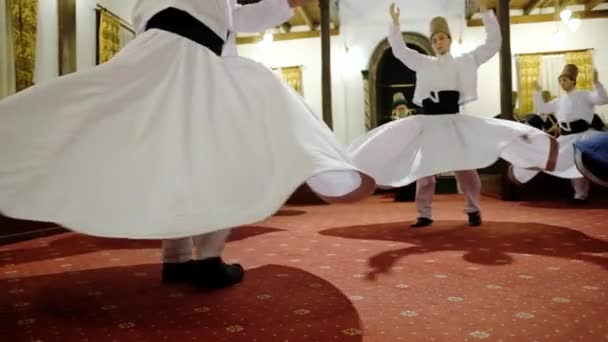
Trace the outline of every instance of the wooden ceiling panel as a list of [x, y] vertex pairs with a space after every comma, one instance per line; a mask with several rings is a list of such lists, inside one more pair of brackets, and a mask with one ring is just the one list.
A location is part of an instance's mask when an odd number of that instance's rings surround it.
[[[608, 3], [608, 0], [510, 0], [510, 8], [513, 9], [523, 10], [523, 15], [511, 15], [511, 24], [524, 23], [545, 22], [558, 20], [556, 15], [546, 12], [542, 14], [534, 11], [538, 9], [549, 8], [554, 8], [555, 6], [584, 5], [584, 10], [578, 10], [574, 12], [574, 16], [583, 19], [608, 18], [608, 10], [598, 10], [597, 7], [603, 3]], [[472, 13], [470, 6], [474, 1], [469, 0], [467, 9], [468, 17], [467, 26], [481, 26], [481, 20], [477, 19], [471, 19]], [[498, 0], [489, 0], [489, 7], [495, 9]]]
[[[513, 9], [525, 10], [526, 9], [548, 7], [553, 7], [557, 2], [561, 3], [585, 5], [591, 7], [595, 8], [600, 4], [608, 1], [608, 0], [510, 0], [510, 8]], [[489, 0], [489, 7], [495, 9], [498, 0]]]
[[602, 3], [607, 2], [604, 0], [586, 0], [588, 1], [583, 1], [585, 4], [585, 9], [586, 11], [590, 11]]
[[[585, 6], [583, 10], [575, 12], [575, 16], [582, 19], [604, 18], [608, 17], [608, 10], [599, 10], [598, 6], [603, 3], [608, 3], [608, 0], [510, 0], [510, 8], [516, 10], [523, 10], [524, 15], [511, 15], [511, 23], [518, 23], [543, 22], [557, 20], [554, 15], [544, 12], [546, 14], [539, 14], [537, 9], [550, 8], [558, 4], [558, 6], [577, 4]], [[305, 0], [304, 5], [294, 11], [294, 15], [286, 24], [282, 25], [284, 32], [289, 32], [291, 27], [300, 27], [300, 29], [291, 31], [299, 34], [303, 34], [301, 27], [306, 27], [306, 32], [317, 34], [321, 22], [319, 0]], [[467, 22], [468, 26], [476, 26], [481, 25], [481, 20], [477, 19], [472, 19], [475, 11], [477, 10], [474, 0], [467, 0]], [[331, 20], [335, 29], [339, 28], [339, 18], [336, 3], [340, 0], [330, 0], [333, 5]], [[237, 0], [242, 4], [249, 4], [258, 2], [261, 0]], [[489, 7], [495, 9], [499, 0], [489, 0]], [[373, 1], [371, 0], [361, 0], [364, 1]]]
[[[304, 5], [295, 9], [293, 17], [288, 20], [288, 22], [282, 25], [280, 30], [275, 30], [274, 37], [274, 41], [319, 37], [320, 33], [321, 12], [319, 0], [305, 0]], [[340, 31], [339, 28], [339, 20], [338, 9], [336, 4], [338, 0], [330, 0], [331, 24], [330, 35], [338, 35]], [[259, 33], [258, 35], [243, 35], [236, 38], [239, 44], [255, 43], [261, 41], [262, 37]], [[238, 3], [245, 5], [259, 2], [261, 0], [238, 0]], [[301, 29], [295, 30], [291, 29], [297, 26], [306, 27], [305, 31]]]
[[305, 5], [300, 8], [296, 9], [294, 16], [288, 22], [293, 26], [308, 26], [317, 27], [320, 22], [320, 9], [318, 0], [305, 2]]
[[[306, 0], [304, 4], [301, 8], [298, 8], [294, 11], [294, 15], [288, 22], [292, 27], [297, 26], [308, 26], [310, 30], [317, 29], [319, 25], [321, 20], [320, 16], [320, 11], [319, 0]], [[259, 2], [261, 0], [238, 0], [238, 3], [243, 5], [255, 3]], [[333, 24], [336, 24], [335, 19]]]

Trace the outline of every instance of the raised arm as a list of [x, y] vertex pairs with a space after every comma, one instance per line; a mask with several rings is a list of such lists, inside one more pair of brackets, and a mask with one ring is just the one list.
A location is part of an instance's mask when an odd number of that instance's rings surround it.
[[471, 52], [478, 66], [486, 62], [494, 56], [500, 49], [502, 42], [502, 38], [499, 25], [493, 12], [487, 8], [487, 0], [478, 0], [478, 3], [483, 14], [483, 21], [486, 34], [486, 41]]
[[597, 106], [608, 104], [608, 95], [603, 85], [599, 82], [597, 70], [594, 70], [594, 75], [593, 79], [594, 83], [594, 88], [589, 94], [589, 98], [592, 103]]
[[432, 58], [407, 47], [402, 37], [399, 19], [400, 15], [400, 10], [393, 2], [390, 7], [390, 14], [392, 18], [392, 23], [389, 30], [388, 41], [396, 58], [400, 60], [405, 65], [410, 69], [416, 71], [420, 69], [432, 60]]
[[293, 15], [293, 8], [302, 4], [304, 0], [263, 0], [257, 3], [237, 7], [232, 11], [233, 21], [233, 30], [237, 32], [259, 32], [279, 25], [289, 20]]
[[536, 111], [540, 114], [548, 114], [555, 113], [557, 109], [557, 100], [555, 99], [549, 102], [545, 102], [542, 96], [542, 90], [538, 82], [536, 82], [536, 90], [533, 95], [533, 99]]

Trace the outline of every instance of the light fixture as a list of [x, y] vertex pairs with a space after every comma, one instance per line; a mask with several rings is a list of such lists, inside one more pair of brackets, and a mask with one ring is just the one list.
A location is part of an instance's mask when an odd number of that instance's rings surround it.
[[572, 16], [572, 11], [568, 9], [565, 9], [560, 12], [560, 17], [563, 23], [567, 24], [571, 18]]
[[262, 42], [267, 45], [269, 45], [273, 43], [274, 39], [273, 34], [269, 32], [268, 32], [264, 34]]
[[571, 32], [576, 32], [580, 26], [581, 24], [581, 20], [577, 18], [572, 18], [574, 19], [569, 20], [567, 24]]

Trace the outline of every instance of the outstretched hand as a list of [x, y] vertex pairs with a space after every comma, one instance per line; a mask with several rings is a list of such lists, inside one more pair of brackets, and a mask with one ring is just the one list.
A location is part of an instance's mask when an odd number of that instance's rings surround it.
[[395, 3], [391, 3], [389, 12], [392, 19], [394, 25], [399, 25], [400, 21], [400, 8], [395, 5]]

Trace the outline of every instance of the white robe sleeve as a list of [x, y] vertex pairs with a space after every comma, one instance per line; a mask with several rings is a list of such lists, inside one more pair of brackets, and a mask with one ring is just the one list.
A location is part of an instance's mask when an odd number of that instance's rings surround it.
[[388, 41], [396, 58], [400, 60], [403, 64], [413, 71], [417, 71], [421, 69], [431, 61], [433, 61], [431, 57], [424, 55], [412, 49], [408, 48], [403, 39], [401, 32], [400, 26], [391, 24], [389, 31]]
[[486, 11], [483, 15], [483, 19], [486, 35], [486, 39], [484, 43], [471, 52], [477, 65], [478, 66], [482, 65], [494, 56], [500, 49], [502, 42], [502, 38], [499, 25], [493, 11]]
[[279, 25], [289, 20], [293, 15], [293, 10], [290, 8], [287, 0], [263, 0], [257, 3], [237, 7], [232, 11], [233, 21], [233, 26], [232, 30], [236, 32], [259, 32]]
[[542, 96], [541, 92], [536, 92], [534, 93], [533, 98], [536, 110], [539, 114], [548, 114], [555, 113], [557, 109], [557, 99], [555, 99], [549, 102], [545, 102]]
[[605, 89], [601, 83], [597, 83], [592, 91], [589, 92], [589, 98], [590, 102], [597, 106], [608, 104], [608, 95]]

